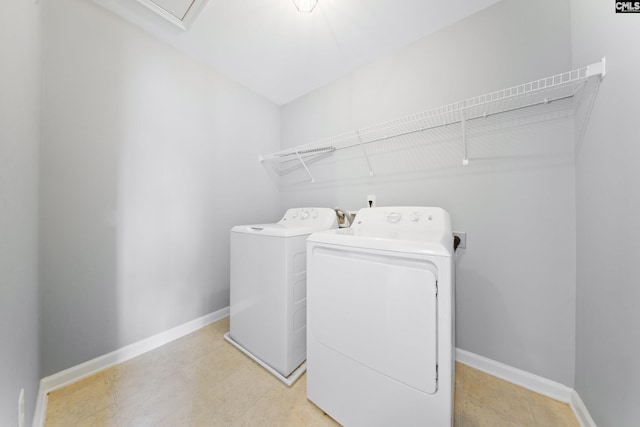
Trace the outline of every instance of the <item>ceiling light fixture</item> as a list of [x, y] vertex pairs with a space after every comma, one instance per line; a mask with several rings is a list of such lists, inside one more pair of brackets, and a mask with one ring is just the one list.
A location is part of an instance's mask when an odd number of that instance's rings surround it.
[[316, 6], [318, 2], [318, 0], [292, 0], [299, 12], [308, 13], [312, 12], [313, 10]]

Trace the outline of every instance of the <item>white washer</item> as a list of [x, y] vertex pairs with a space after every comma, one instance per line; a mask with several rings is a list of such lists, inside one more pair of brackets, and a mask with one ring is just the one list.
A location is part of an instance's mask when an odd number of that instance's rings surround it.
[[351, 228], [312, 234], [307, 241], [308, 335], [307, 346], [307, 397], [335, 420], [348, 427], [367, 426], [451, 426], [453, 422], [454, 383], [454, 297], [453, 240], [449, 215], [444, 209], [428, 207], [381, 207], [363, 209], [359, 211]]
[[301, 208], [288, 210], [277, 224], [263, 224], [234, 227], [231, 231], [230, 244], [230, 330], [225, 338], [284, 382], [290, 385], [304, 372], [304, 365], [296, 370], [306, 359], [306, 239], [312, 232], [338, 228], [335, 210], [328, 208]]

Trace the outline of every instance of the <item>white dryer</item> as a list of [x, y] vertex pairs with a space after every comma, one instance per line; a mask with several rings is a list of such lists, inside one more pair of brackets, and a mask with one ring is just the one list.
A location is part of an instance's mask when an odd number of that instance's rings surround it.
[[424, 426], [443, 427], [453, 425], [454, 379], [454, 283], [453, 240], [449, 215], [444, 209], [429, 207], [381, 207], [360, 209], [351, 228], [314, 233], [307, 240], [307, 308], [308, 312], [307, 367], [307, 397], [335, 420], [348, 427], [367, 426]]
[[306, 358], [306, 239], [312, 232], [338, 228], [336, 212], [329, 208], [301, 208], [288, 210], [278, 223], [238, 226], [231, 229], [230, 244], [230, 331], [224, 338], [230, 342], [285, 383], [291, 385], [304, 371], [302, 364]]

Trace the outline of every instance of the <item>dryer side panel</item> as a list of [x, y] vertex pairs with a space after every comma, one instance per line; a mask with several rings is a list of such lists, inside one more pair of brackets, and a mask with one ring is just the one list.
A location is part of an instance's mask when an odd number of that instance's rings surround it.
[[437, 267], [427, 259], [387, 252], [380, 254], [344, 247], [314, 247], [311, 259], [314, 274], [313, 283], [313, 297], [309, 299], [313, 313], [313, 326], [310, 332], [315, 340], [372, 370], [422, 392], [432, 394], [437, 391]]

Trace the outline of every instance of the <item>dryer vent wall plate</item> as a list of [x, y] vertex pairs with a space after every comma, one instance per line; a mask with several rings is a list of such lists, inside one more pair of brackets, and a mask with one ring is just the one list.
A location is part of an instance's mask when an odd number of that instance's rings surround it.
[[465, 249], [466, 247], [466, 232], [454, 231], [453, 230], [453, 235], [458, 237], [460, 240], [460, 242], [458, 246], [457, 245], [457, 249]]

